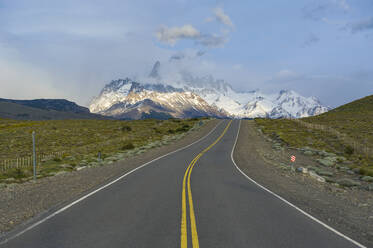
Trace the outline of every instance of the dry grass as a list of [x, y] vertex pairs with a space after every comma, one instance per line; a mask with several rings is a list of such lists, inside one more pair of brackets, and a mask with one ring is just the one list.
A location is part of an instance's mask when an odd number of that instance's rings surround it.
[[[53, 152], [64, 151], [63, 158], [57, 158], [43, 162], [41, 167], [45, 170], [42, 174], [63, 170], [71, 170], [83, 163], [88, 163], [97, 160], [98, 153], [101, 152], [101, 157], [104, 159], [121, 152], [126, 152], [138, 149], [149, 144], [161, 145], [163, 140], [170, 140], [173, 136], [177, 136], [186, 132], [199, 123], [200, 119], [193, 119], [179, 120], [175, 119], [165, 120], [157, 120], [151, 119], [130, 121], [108, 120], [60, 120], [38, 121], [20, 121], [4, 119], [0, 119], [0, 160], [29, 156], [32, 154], [32, 141], [31, 134], [34, 130], [36, 134], [36, 145], [38, 154], [48, 154]], [[10, 169], [0, 175], [0, 179], [11, 178], [23, 178], [28, 177], [32, 174], [30, 168], [22, 169]], [[62, 169], [61, 164], [69, 164]]]

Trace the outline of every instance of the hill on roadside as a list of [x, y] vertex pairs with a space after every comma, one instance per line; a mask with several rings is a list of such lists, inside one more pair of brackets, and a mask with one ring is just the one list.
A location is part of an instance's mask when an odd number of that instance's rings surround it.
[[262, 119], [256, 119], [256, 122], [265, 134], [281, 141], [292, 147], [305, 149], [307, 146], [313, 149], [322, 150], [337, 154], [344, 157], [351, 162], [349, 167], [358, 169], [360, 174], [373, 176], [373, 95], [365, 97], [341, 106], [321, 115], [299, 119], [280, 119], [276, 120]]
[[4, 99], [0, 98], [0, 118], [4, 118], [20, 120], [51, 120], [74, 119], [109, 119], [108, 117], [104, 117], [100, 115], [90, 113], [89, 109], [78, 105], [75, 103], [67, 100], [61, 99], [47, 99], [25, 100], [20, 100]]
[[335, 129], [340, 132], [345, 134], [352, 138], [357, 142], [370, 145], [373, 145], [373, 95], [368, 96], [346, 104], [332, 110], [326, 113], [316, 116], [301, 119], [306, 122], [324, 125]]

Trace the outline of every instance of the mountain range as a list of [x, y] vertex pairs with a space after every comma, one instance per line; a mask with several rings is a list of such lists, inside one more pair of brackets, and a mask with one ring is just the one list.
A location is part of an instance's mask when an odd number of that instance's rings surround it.
[[215, 80], [211, 75], [203, 77], [198, 77], [184, 71], [178, 74], [178, 79], [172, 82], [172, 85], [163, 81], [160, 71], [161, 65], [158, 60], [154, 65], [149, 75], [145, 80], [150, 82], [139, 82], [129, 78], [114, 80], [105, 86], [97, 97], [93, 99], [89, 107], [90, 112], [122, 119], [139, 119], [152, 117], [177, 118], [184, 118], [206, 116], [225, 118], [254, 118], [258, 117], [273, 118], [298, 118], [312, 116], [327, 112], [329, 108], [322, 105], [318, 99], [314, 97], [305, 97], [291, 90], [282, 90], [275, 94], [265, 94], [258, 90], [246, 92], [235, 91], [230, 84], [223, 80]]

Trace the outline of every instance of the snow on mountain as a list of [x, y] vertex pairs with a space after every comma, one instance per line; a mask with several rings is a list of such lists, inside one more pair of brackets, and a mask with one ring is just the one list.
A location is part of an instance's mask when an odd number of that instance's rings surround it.
[[215, 107], [210, 105], [198, 95], [190, 91], [188, 91], [168, 85], [158, 84], [142, 84], [126, 78], [113, 81], [105, 86], [98, 97], [94, 98], [90, 105], [90, 111], [94, 113], [99, 113], [103, 115], [126, 119], [141, 119], [145, 114], [164, 113], [170, 117], [181, 118], [204, 116], [227, 117], [228, 113], [219, 110]]
[[91, 112], [115, 117], [136, 119], [141, 118], [142, 113], [159, 112], [166, 113], [171, 116], [181, 118], [199, 116], [207, 116], [245, 118], [265, 117], [270, 118], [297, 118], [317, 115], [329, 110], [324, 106], [314, 97], [305, 97], [291, 90], [283, 90], [276, 94], [265, 94], [259, 91], [238, 92], [233, 89], [230, 84], [222, 80], [215, 80], [212, 76], [196, 77], [187, 72], [180, 72], [178, 79], [173, 82], [173, 86], [161, 83], [163, 79], [160, 71], [161, 63], [157, 61], [150, 74], [148, 80], [152, 82], [156, 79], [156, 83], [143, 83], [135, 82], [129, 79], [121, 79], [113, 81], [105, 86], [98, 97], [94, 98], [90, 106]]
[[89, 107], [90, 111], [93, 113], [99, 113], [106, 110], [115, 104], [121, 102], [124, 96], [128, 95], [129, 92], [132, 86], [132, 84], [131, 80], [127, 78], [128, 79], [121, 79], [114, 81], [115, 80], [112, 81], [104, 87], [99, 96], [94, 98], [91, 103]]
[[223, 80], [215, 80], [212, 76], [208, 76], [200, 78], [184, 73], [183, 76], [183, 80], [180, 84], [180, 86], [199, 95], [211, 105], [217, 106], [219, 109], [223, 109], [237, 118], [253, 118], [257, 117], [278, 118], [298, 118], [316, 115], [328, 111], [328, 108], [322, 105], [316, 97], [304, 97], [293, 91], [282, 90], [277, 94], [265, 94], [259, 91], [239, 92], [235, 91], [228, 83]]

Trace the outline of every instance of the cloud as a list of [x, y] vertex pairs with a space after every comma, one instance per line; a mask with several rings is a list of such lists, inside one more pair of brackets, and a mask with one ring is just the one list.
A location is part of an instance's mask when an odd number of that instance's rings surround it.
[[308, 4], [302, 8], [302, 13], [304, 18], [316, 21], [319, 21], [327, 19], [326, 15], [327, 16], [333, 13], [340, 12], [342, 9], [345, 13], [346, 12], [351, 9], [346, 0], [330, 0], [326, 1], [315, 1]]
[[[234, 26], [234, 25], [230, 18], [227, 14], [225, 14], [223, 9], [220, 7], [216, 7], [213, 11], [214, 15], [214, 19], [223, 24], [231, 28], [235, 27]], [[209, 20], [212, 20], [210, 17]]]
[[194, 49], [186, 49], [186, 50], [178, 52], [170, 56], [169, 62], [175, 61], [179, 61], [187, 59], [194, 59], [203, 56], [205, 53], [205, 51], [197, 50], [197, 51]]
[[223, 36], [214, 35], [208, 34], [202, 34], [197, 41], [197, 43], [207, 47], [220, 47], [225, 44], [228, 40], [227, 37]]
[[365, 31], [373, 30], [373, 17], [370, 18], [347, 24], [345, 28], [346, 29], [350, 30], [353, 34], [354, 33]]
[[196, 56], [200, 57], [201, 56], [202, 56], [207, 52], [199, 50], [196, 54]]
[[219, 47], [226, 43], [228, 39], [224, 36], [222, 36], [211, 34], [204, 34], [199, 31], [191, 25], [185, 25], [181, 27], [171, 27], [163, 26], [156, 32], [156, 36], [158, 40], [169, 45], [174, 46], [178, 41], [183, 39], [194, 40], [197, 44], [208, 47]]
[[319, 37], [312, 33], [310, 33], [304, 42], [302, 46], [303, 47], [308, 47], [314, 45], [314, 44], [319, 42], [320, 41]]
[[339, 7], [340, 8], [346, 11], [347, 11], [351, 8], [350, 7], [346, 0], [333, 0], [333, 3]]
[[170, 61], [175, 60], [181, 60], [185, 58], [185, 55], [182, 53], [178, 53], [176, 54], [175, 54], [170, 57]]
[[327, 4], [317, 4], [313, 3], [305, 6], [302, 8], [302, 12], [303, 16], [305, 19], [309, 19], [317, 21], [322, 19], [325, 16], [328, 6]]
[[181, 27], [172, 27], [170, 28], [166, 26], [162, 26], [156, 33], [156, 37], [161, 41], [165, 43], [167, 43], [171, 45], [175, 45], [178, 40], [183, 39], [198, 39], [201, 35], [199, 31], [191, 25], [185, 25]]
[[0, 89], [1, 87], [0, 97], [5, 98], [27, 99], [34, 98], [52, 98], [61, 97], [61, 94], [52, 83], [52, 76], [47, 72], [31, 64], [25, 63], [20, 60], [22, 60], [18, 51], [5, 46], [0, 43], [0, 53], [2, 56], [0, 59]]
[[214, 17], [206, 18], [208, 22], [215, 20], [230, 28], [221, 29], [221, 34], [217, 35], [218, 34], [202, 33], [196, 28], [189, 24], [179, 27], [172, 27], [162, 26], [156, 31], [156, 36], [159, 41], [167, 44], [173, 46], [180, 40], [194, 40], [196, 44], [201, 45], [207, 47], [220, 47], [224, 45], [228, 40], [228, 36], [231, 31], [234, 27], [233, 23], [228, 15], [226, 15], [221, 7], [216, 7], [213, 11]]
[[284, 70], [280, 70], [274, 77], [274, 80], [284, 80], [288, 81], [289, 80], [293, 80], [300, 77], [301, 76], [297, 73], [291, 70], [287, 69], [282, 69]]

